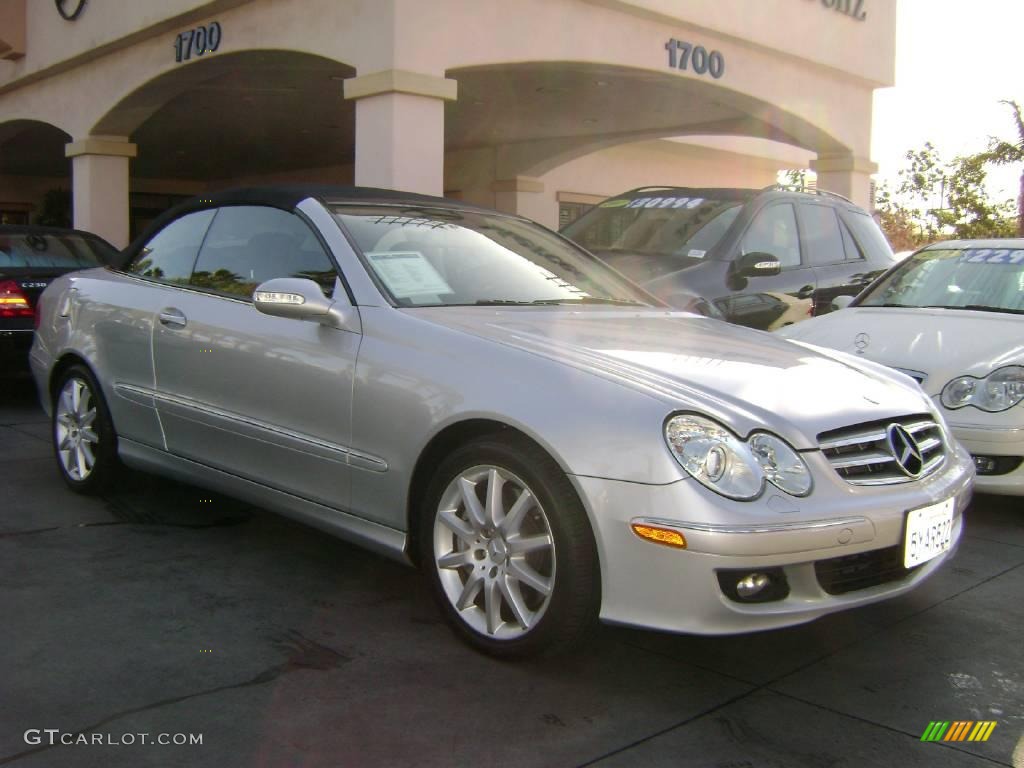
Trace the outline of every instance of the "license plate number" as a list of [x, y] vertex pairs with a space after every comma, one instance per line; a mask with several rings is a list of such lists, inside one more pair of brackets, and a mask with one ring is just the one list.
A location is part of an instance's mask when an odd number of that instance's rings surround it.
[[951, 545], [953, 516], [955, 500], [949, 499], [940, 503], [910, 511], [907, 518], [904, 557], [904, 567], [909, 568], [932, 559], [949, 549]]

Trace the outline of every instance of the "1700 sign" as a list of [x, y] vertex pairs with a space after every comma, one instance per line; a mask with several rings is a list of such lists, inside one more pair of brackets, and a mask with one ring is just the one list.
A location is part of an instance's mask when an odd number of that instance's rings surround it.
[[708, 74], [715, 79], [721, 78], [725, 71], [725, 60], [723, 55], [717, 50], [708, 51], [704, 46], [694, 44], [672, 38], [664, 45], [668, 53], [668, 66], [673, 69], [686, 70], [692, 70], [695, 74], [702, 75]]
[[176, 62], [182, 62], [190, 59], [192, 55], [201, 56], [208, 52], [215, 52], [220, 44], [222, 35], [220, 22], [213, 22], [206, 26], [201, 26], [177, 35], [174, 45]]

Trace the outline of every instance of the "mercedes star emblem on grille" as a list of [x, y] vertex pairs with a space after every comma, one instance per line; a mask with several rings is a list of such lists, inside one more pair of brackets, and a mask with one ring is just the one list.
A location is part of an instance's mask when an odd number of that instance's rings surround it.
[[924, 466], [923, 454], [914, 437], [901, 425], [894, 423], [887, 426], [887, 439], [889, 447], [897, 464], [906, 475], [912, 478], [916, 478], [920, 476]]

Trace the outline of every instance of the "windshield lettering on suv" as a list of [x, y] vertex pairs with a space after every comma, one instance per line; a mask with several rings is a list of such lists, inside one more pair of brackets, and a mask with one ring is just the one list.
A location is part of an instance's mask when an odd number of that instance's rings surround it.
[[701, 258], [721, 240], [739, 213], [745, 201], [713, 199], [701, 196], [667, 196], [663, 197], [640, 197], [612, 206], [602, 204], [575, 221], [564, 230], [563, 234], [593, 252], [623, 252], [661, 256], [671, 259]]
[[655, 300], [593, 257], [538, 226], [516, 218], [472, 210], [338, 205], [332, 211], [357, 245], [370, 272], [398, 306], [574, 304], [595, 303], [620, 304], [645, 304]]
[[858, 306], [930, 307], [952, 309], [968, 309], [1012, 313], [1024, 313], [1024, 249], [980, 249], [940, 248], [918, 252], [910, 257], [860, 302]]

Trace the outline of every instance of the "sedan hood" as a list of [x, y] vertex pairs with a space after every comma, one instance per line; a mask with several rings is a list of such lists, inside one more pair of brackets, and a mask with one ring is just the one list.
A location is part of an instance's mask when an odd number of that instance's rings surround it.
[[[578, 308], [555, 307], [531, 308], [440, 307], [403, 310], [422, 319], [538, 355], [613, 380], [667, 403], [666, 415], [673, 410], [696, 410], [730, 425], [742, 436], [762, 427], [778, 432], [798, 448], [816, 448], [818, 433], [863, 422], [930, 411], [929, 402], [906, 379], [879, 366], [785, 341], [775, 336], [684, 313], [659, 310], [592, 307]], [[610, 402], [609, 407], [629, 407]]]
[[951, 378], [966, 374], [982, 377], [1001, 366], [1024, 363], [1024, 315], [967, 310], [917, 309], [854, 307], [790, 326], [779, 332], [781, 336], [854, 354], [882, 364], [905, 370], [923, 379], [923, 386], [929, 394], [936, 395]]

